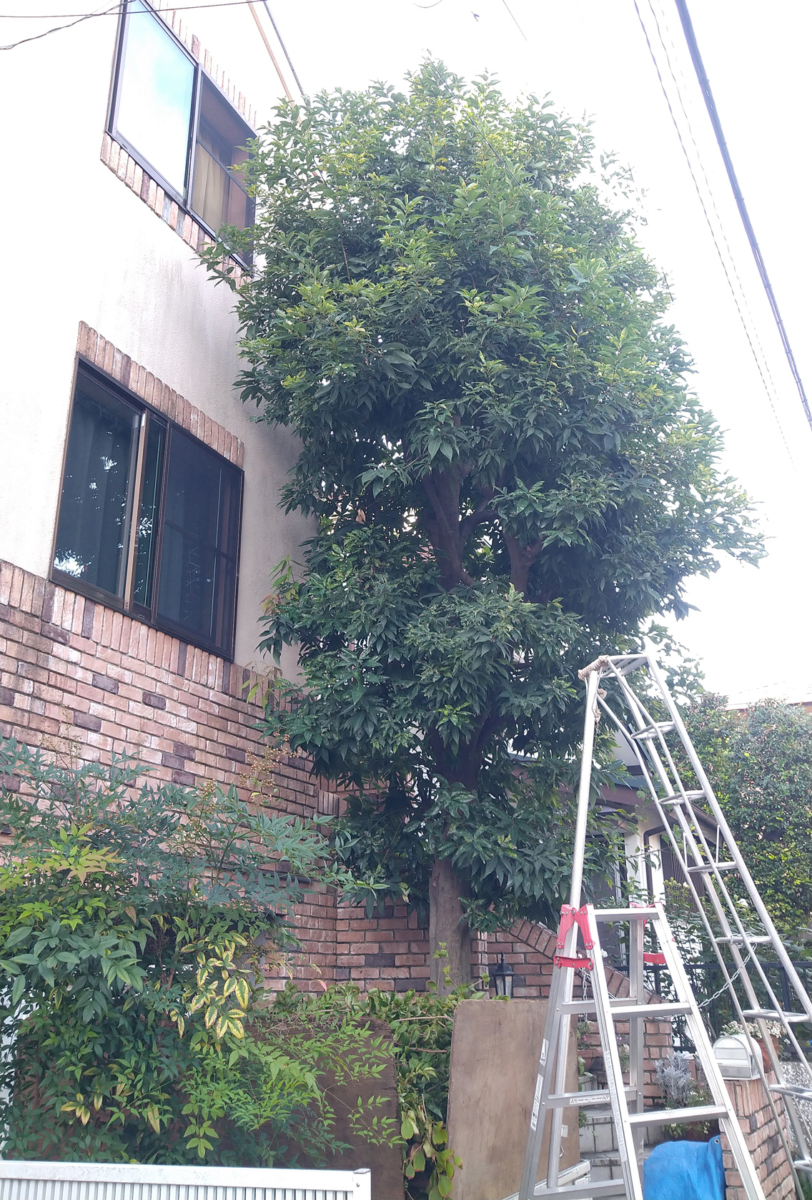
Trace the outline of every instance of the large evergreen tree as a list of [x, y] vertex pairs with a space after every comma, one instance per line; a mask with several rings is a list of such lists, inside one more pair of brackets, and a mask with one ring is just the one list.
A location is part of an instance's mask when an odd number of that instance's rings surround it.
[[284, 496], [286, 505], [314, 516], [314, 534], [301, 564], [279, 570], [267, 612], [266, 647], [297, 646], [302, 670], [287, 704], [268, 709], [268, 729], [312, 756], [315, 770], [350, 787], [349, 807], [337, 830], [337, 845], [356, 870], [430, 905], [432, 942], [446, 944], [451, 979], [466, 977], [469, 924], [552, 914], [568, 871], [569, 804], [558, 786], [580, 731], [581, 701], [575, 670], [600, 652], [628, 645], [650, 613], [684, 613], [683, 580], [716, 570], [718, 550], [752, 562], [760, 552], [742, 492], [718, 470], [719, 432], [684, 384], [690, 360], [665, 318], [668, 289], [635, 242], [629, 216], [603, 198], [590, 134], [535, 99], [511, 106], [489, 80], [469, 85], [428, 61], [400, 94], [385, 86], [320, 96], [301, 107], [284, 106], [260, 140], [252, 169], [257, 202], [255, 277], [240, 288], [244, 399], [259, 406], [259, 419], [291, 429], [302, 446]]

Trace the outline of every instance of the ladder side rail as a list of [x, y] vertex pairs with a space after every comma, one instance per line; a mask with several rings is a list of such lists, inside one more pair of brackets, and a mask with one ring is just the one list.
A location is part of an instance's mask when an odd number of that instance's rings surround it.
[[616, 1031], [611, 1013], [609, 992], [604, 970], [600, 939], [593, 905], [587, 905], [589, 933], [595, 949], [594, 967], [592, 973], [592, 987], [596, 1002], [596, 1016], [599, 1027], [606, 1071], [607, 1083], [617, 1139], [621, 1170], [628, 1200], [643, 1200], [642, 1184], [623, 1081]]
[[[736, 943], [730, 940], [729, 943], [737, 970], [736, 975], [741, 977], [753, 1008], [758, 1008], [759, 1004], [746, 963], [752, 961], [767, 995], [769, 1004], [776, 1014], [800, 1061], [806, 1060], [790, 1022], [784, 1018], [784, 1011], [769, 980], [722, 875], [715, 864], [711, 848], [701, 824], [697, 819], [690, 801], [686, 798], [685, 804], [677, 809], [677, 819], [683, 833], [683, 841], [690, 840], [692, 851], [702, 862], [702, 856], [698, 855], [696, 842], [697, 836], [707, 862], [712, 866], [714, 879], [706, 875], [703, 882], [706, 893], [711, 900], [718, 919], [725, 917], [718, 899], [718, 891], [722, 894], [728, 912], [732, 915], [740, 938], [749, 953], [743, 957]], [[767, 1047], [776, 1076], [780, 1079], [782, 1075], [768, 1032], [765, 1019], [756, 1019], [762, 1038]], [[659, 760], [659, 754], [652, 740], [644, 751], [659, 768], [658, 773], [663, 777], [667, 775]], [[661, 733], [658, 729], [658, 737], [669, 760], [674, 777], [681, 786], [677, 769]], [[655, 804], [667, 832], [668, 823], [658, 798], [655, 794]], [[696, 903], [698, 896], [690, 872], [686, 870], [686, 876]], [[641, 704], [640, 709], [644, 719], [653, 723], [651, 716]], [[722, 925], [724, 934], [730, 939], [731, 932], [726, 919]], [[714, 937], [713, 942], [719, 962], [723, 964], [723, 959]], [[743, 1025], [746, 1031], [747, 1021], [742, 1016]], [[702, 907], [698, 903], [697, 908], [702, 913]]]
[[[672, 845], [680, 860], [697, 909], [711, 938], [715, 953], [722, 969], [729, 993], [755, 1062], [788, 1159], [793, 1165], [793, 1159], [763, 1065], [760, 1049], [755, 1046], [734, 985], [735, 977], [740, 978], [749, 1002], [754, 1010], [760, 1006], [746, 963], [751, 959], [800, 1062], [807, 1061], [790, 1023], [783, 1018], [781, 1008], [756, 953], [719, 868], [713, 867], [714, 881], [707, 875], [703, 875], [703, 885], [723, 933], [727, 938], [736, 969], [732, 980], [716, 939], [713, 934], [687, 866], [687, 855], [679, 855], [679, 849], [655, 790], [654, 801]], [[714, 857], [701, 824], [685, 791], [661, 730], [656, 730], [685, 802], [674, 810], [685, 840], [689, 841], [692, 852], [698, 863], [704, 862], [696, 841], [697, 836], [709, 864], [713, 864]], [[797, 1144], [804, 1159], [810, 1159], [807, 1141], [795, 1098], [783, 1095], [784, 1105]], [[654, 718], [624, 678], [620, 681], [629, 706], [640, 728], [657, 727]], [[643, 748], [632, 742], [639, 762], [645, 753], [651, 760], [664, 787], [675, 793], [652, 738]], [[757, 1019], [756, 1023], [767, 1051], [773, 1073], [779, 1082], [783, 1082], [783, 1073], [764, 1019]], [[733, 939], [725, 908], [735, 923], [740, 939], [749, 951], [745, 958]], [[667, 688], [662, 678], [655, 680], [661, 694], [667, 694]], [[775, 932], [767, 929], [771, 942], [775, 948]], [[734, 839], [728, 827], [725, 842]], [[718, 897], [719, 890], [724, 898], [724, 906]], [[668, 711], [673, 717], [673, 701]], [[640, 765], [646, 775], [645, 764]]]
[[[547, 1114], [547, 1100], [553, 1080], [556, 1093], [564, 1091], [570, 1022], [570, 1014], [562, 1011], [561, 1005], [571, 999], [573, 972], [569, 967], [554, 968], [549, 996], [544, 1038], [540, 1056], [519, 1200], [526, 1200], [534, 1194], [538, 1166]], [[597, 709], [596, 705], [600, 674], [598, 670], [591, 670], [586, 679], [586, 703], [570, 893], [570, 906], [576, 909], [580, 906], [589, 800], [591, 782]], [[548, 1159], [548, 1186], [557, 1186], [563, 1113], [555, 1108], [550, 1115], [550, 1143]], [[578, 924], [571, 927], [565, 940], [564, 954], [572, 957], [577, 941]], [[546, 1061], [552, 1049], [552, 1061]]]
[[[642, 749], [636, 743], [632, 743], [642, 774], [645, 779], [674, 852], [682, 868], [696, 908], [723, 972], [730, 983], [726, 964], [717, 943], [717, 937], [710, 924], [692, 875], [687, 870], [689, 864], [686, 852], [679, 844], [673, 832], [672, 821], [675, 817], [685, 840], [689, 843], [697, 863], [702, 863], [702, 857], [689, 821], [681, 810], [682, 806], [678, 806], [673, 814], [666, 814], [662, 808], [661, 801], [652, 780]], [[732, 940], [733, 932], [717, 894], [712, 889], [708, 895], [724, 936]], [[601, 706], [616, 726], [623, 731], [624, 727], [608, 705], [601, 700]], [[736, 952], [735, 942], [730, 943], [737, 969], [741, 970], [743, 962]], [[748, 997], [754, 1007], [758, 1006], [757, 994], [753, 991]]]
[[[581, 902], [586, 836], [597, 718], [597, 706], [600, 672], [595, 670], [588, 675], [586, 683], [586, 705], [573, 854], [573, 860], [569, 904], [574, 909], [579, 909]], [[555, 1094], [565, 1091], [566, 1064], [571, 1017], [568, 1012], [559, 1014], [558, 1043], [552, 1071], [553, 1075], [552, 1087]], [[564, 1111], [557, 1107], [551, 1114], [551, 1129], [548, 1162], [548, 1188], [556, 1187], [558, 1183], [561, 1137]], [[575, 956], [579, 927], [573, 924], [566, 937], [564, 955]], [[571, 998], [573, 974], [570, 968], [557, 968], [566, 974], [564, 993], [567, 999]]]
[[[572, 971], [568, 968], [554, 969], [549, 995], [543, 1039], [539, 1057], [537, 1076], [531, 1112], [529, 1132], [519, 1193], [519, 1200], [531, 1200], [535, 1193], [537, 1172], [548, 1114], [552, 1115], [547, 1102], [551, 1091], [551, 1078], [555, 1065], [554, 1058], [560, 1045], [559, 1030], [562, 1004], [568, 1000], [572, 989], [571, 982]], [[550, 1155], [554, 1151], [551, 1125]]]
[[[688, 854], [681, 848], [672, 828], [672, 820], [676, 818], [685, 842], [689, 842], [695, 858], [699, 863], [701, 857], [690, 824], [681, 805], [671, 814], [665, 814], [659, 796], [651, 778], [642, 747], [632, 740], [631, 744], [675, 855], [681, 866], [695, 905], [718, 962], [738, 1020], [744, 1032], [752, 1058], [755, 1063], [788, 1159], [792, 1164], [793, 1158], [763, 1064], [761, 1051], [750, 1030], [733, 981], [739, 976], [752, 1009], [759, 1006], [758, 998], [746, 968], [746, 960], [732, 940], [732, 930], [716, 890], [704, 883], [717, 920], [730, 946], [736, 969], [732, 978], [692, 876], [687, 870]], [[784, 1096], [784, 1103], [796, 1142], [804, 1158], [809, 1158], [806, 1138], [794, 1098]], [[758, 1022], [759, 1028], [770, 1057], [772, 1068], [779, 1080], [784, 1079], [764, 1022]], [[608, 704], [600, 699], [601, 708], [620, 731], [625, 733], [626, 729]], [[793, 1032], [789, 1030], [801, 1062], [805, 1060]]]
[[661, 949], [665, 955], [668, 968], [677, 987], [678, 994], [686, 998], [692, 1008], [688, 1021], [708, 1087], [716, 1104], [727, 1109], [729, 1116], [720, 1118], [745, 1190], [749, 1200], [764, 1200], [764, 1194], [729, 1094], [717, 1062], [674, 938], [661, 904], [656, 904], [660, 917], [657, 923], [657, 935]]
[[[645, 1018], [629, 1020], [629, 1042], [630, 1054], [629, 1083], [635, 1090], [633, 1101], [636, 1113], [643, 1113], [645, 1105]], [[641, 921], [631, 921], [629, 928], [629, 1000], [635, 1000], [645, 1009], [644, 961], [645, 935], [645, 924]], [[645, 1134], [644, 1127], [635, 1126], [633, 1130], [635, 1151], [638, 1163], [642, 1162]]]
[[[713, 854], [701, 824], [696, 818], [696, 814], [681, 782], [678, 771], [665, 741], [661, 730], [657, 729], [657, 736], [681, 793], [685, 799], [682, 808], [687, 809], [692, 820], [693, 828], [691, 835], [692, 851], [697, 857], [696, 844], [697, 837], [705, 856], [698, 855], [696, 865], [713, 865]], [[618, 677], [625, 696], [640, 728], [657, 725], [651, 713], [646, 709], [645, 705], [633, 691], [625, 678]], [[749, 942], [748, 934], [741, 919], [740, 912], [729, 893], [726, 883], [716, 866], [713, 870], [717, 889], [721, 892], [729, 913], [732, 917], [739, 935], [745, 943]], [[671, 789], [671, 781], [652, 739], [644, 750], [652, 762], [664, 788]], [[730, 829], [726, 826], [723, 831], [729, 852], [737, 867], [743, 862]], [[654, 678], [660, 691], [671, 703], [669, 710], [676, 730], [677, 726], [674, 714], [679, 717], [664, 681]], [[762, 922], [763, 926], [768, 934], [775, 949], [783, 946], [772, 923], [768, 925]], [[703, 785], [703, 790], [710, 805], [712, 792], [708, 794], [709, 784], [703, 772], [703, 778], [699, 780]], [[715, 889], [706, 875], [704, 885], [708, 896], [712, 899]], [[659, 797], [655, 796], [658, 812], [662, 813]], [[685, 823], [680, 819], [680, 823], [685, 837]], [[798, 980], [803, 996], [807, 996], [799, 979]], [[742, 971], [742, 962], [736, 961], [737, 968]], [[748, 880], [742, 874], [746, 887]], [[750, 879], [751, 886], [755, 890], [755, 885]], [[649, 670], [653, 664], [649, 658]], [[685, 877], [690, 877], [687, 869]], [[685, 737], [690, 741], [686, 730]], [[694, 754], [697, 764], [699, 758]], [[678, 820], [684, 814], [678, 814]], [[810, 998], [806, 997], [808, 1004]], [[717, 829], [720, 827], [717, 821]]]
[[[731, 993], [732, 985], [727, 966], [692, 876], [687, 870], [688, 864], [687, 854], [680, 846], [673, 832], [672, 821], [675, 816], [680, 827], [684, 841], [688, 841], [698, 863], [702, 859], [689, 822], [679, 806], [673, 814], [666, 814], [662, 808], [658, 794], [653, 784], [643, 752], [636, 743], [632, 743], [641, 769], [674, 852], [682, 868], [696, 908], [723, 973]], [[709, 896], [718, 922], [725, 936], [732, 939], [732, 930], [720, 901], [715, 892], [710, 892]], [[624, 728], [612, 710], [602, 701], [601, 706], [620, 730]], [[743, 970], [743, 961], [737, 953], [737, 947], [730, 941], [737, 971]], [[752, 986], [748, 992], [748, 999], [754, 1007], [758, 1007], [758, 999]], [[742, 1021], [746, 1025], [741, 1014], [741, 1008], [736, 1000], [737, 1009]]]
[[[665, 827], [668, 828], [668, 821], [661, 806], [663, 798], [659, 794], [652, 778], [646, 753], [651, 756], [651, 763], [663, 789], [668, 794], [676, 794], [678, 790], [683, 797], [685, 804], [689, 803], [680, 780], [678, 787], [673, 785], [659, 757], [652, 753], [650, 746], [646, 751], [634, 740], [628, 737], [628, 731], [605, 701], [600, 701], [601, 707], [609, 716], [620, 732], [627, 736], [639, 765], [643, 777]], [[628, 687], [625, 680], [620, 680], [627, 703], [631, 707], [630, 701], [635, 701], [634, 716], [639, 729], [645, 728], [647, 723], [644, 716], [635, 705], [637, 699]], [[688, 879], [688, 861], [678, 850], [677, 852], [680, 863]], [[703, 865], [703, 859], [696, 847], [692, 845], [696, 865]]]
[[[627, 705], [639, 730], [649, 726], [657, 733], [675, 777], [673, 785], [651, 741], [645, 746], [627, 735], [628, 731], [609, 706], [601, 699], [601, 706], [617, 729], [628, 739], [675, 855], [682, 868], [696, 907], [712, 945], [735, 1010], [744, 1031], [750, 1051], [756, 1064], [786, 1155], [796, 1176], [793, 1159], [764, 1070], [760, 1050], [748, 1028], [734, 983], [737, 976], [741, 977], [751, 1007], [758, 1008], [758, 1000], [746, 969], [746, 964], [732, 938], [732, 932], [719, 896], [708, 878], [704, 877], [704, 885], [722, 932], [726, 934], [737, 969], [732, 979], [691, 874], [687, 870], [689, 863], [688, 847], [697, 865], [703, 864], [704, 860], [684, 810], [687, 808], [694, 826], [701, 833], [702, 829], [658, 725], [625, 679], [628, 668], [621, 674], [610, 658], [611, 673], [617, 679]], [[646, 753], [650, 754], [654, 768], [667, 795], [681, 795], [684, 802], [667, 815], [661, 805], [661, 798], [651, 777], [645, 757]], [[786, 1104], [788, 1097], [784, 1097], [793, 1132], [805, 1158], [809, 1158], [795, 1103]], [[713, 872], [722, 886], [730, 911], [748, 948], [752, 953], [752, 947], [718, 870]], [[683, 835], [683, 847], [679, 845], [672, 826], [675, 817]], [[716, 860], [704, 838], [708, 864]], [[635, 662], [633, 669], [650, 664], [649, 658]], [[664, 684], [656, 679], [659, 691], [663, 694]], [[767, 1038], [766, 1044], [771, 1052], [773, 1043]], [[669, 705], [669, 714], [673, 716], [673, 706]], [[778, 1062], [771, 1062], [775, 1070]]]
[[571, 882], [569, 903], [572, 908], [578, 909], [581, 905], [581, 898], [589, 801], [594, 751], [595, 732], [598, 712], [597, 705], [600, 673], [597, 669], [589, 673], [586, 684], [586, 706], [577, 805], [576, 822], [573, 852], [573, 867]]
[[[753, 947], [748, 943], [749, 953], [745, 958], [734, 941], [728, 941], [736, 969], [732, 978], [717, 938], [714, 934], [692, 876], [686, 872], [686, 879], [694, 900], [695, 907], [704, 925], [723, 975], [727, 990], [760, 1078], [788, 1160], [792, 1165], [793, 1157], [764, 1066], [760, 1048], [752, 1034], [735, 986], [736, 977], [740, 979], [749, 1003], [753, 1009], [759, 1006], [758, 998], [747, 968], [748, 959], [752, 959], [760, 971], [760, 965]], [[783, 1096], [784, 1103], [796, 1143], [803, 1158], [809, 1158], [805, 1133], [794, 1097]], [[721, 901], [708, 879], [704, 876], [704, 884], [717, 919], [730, 940], [732, 934]], [[783, 1083], [783, 1073], [766, 1027], [766, 1021], [757, 1021], [763, 1044], [767, 1047], [772, 1069], [778, 1081]], [[658, 809], [673, 849], [678, 853], [678, 842], [658, 803]], [[676, 815], [684, 836], [693, 837], [685, 814], [678, 809]], [[790, 1037], [800, 1060], [805, 1062], [805, 1057], [788, 1022], [782, 1022]]]
[[[549, 1087], [556, 1096], [566, 1091], [566, 1071], [571, 1019], [571, 1013], [559, 1011], [555, 1060], [551, 1070], [548, 1074]], [[548, 1158], [547, 1187], [552, 1188], [558, 1186], [560, 1165], [562, 1132], [564, 1113], [563, 1107], [557, 1107], [550, 1112], [550, 1123], [551, 1127]], [[571, 1000], [574, 971], [567, 967], [560, 967], [559, 971], [568, 976], [563, 991], [565, 997]], [[576, 947], [577, 925], [570, 932], [564, 953], [573, 957]]]
[[654, 657], [648, 653], [648, 669], [662, 696], [677, 732], [715, 817], [752, 902], [765, 930], [770, 936], [776, 953], [808, 1017], [812, 1022], [812, 1003], [777, 931], [770, 915], [762, 900], [698, 756], [677, 707], [672, 698]]

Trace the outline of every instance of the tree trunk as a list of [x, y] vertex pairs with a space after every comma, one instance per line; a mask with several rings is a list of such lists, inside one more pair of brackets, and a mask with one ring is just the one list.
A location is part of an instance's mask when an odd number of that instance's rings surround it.
[[[429, 935], [431, 959], [431, 979], [437, 984], [438, 994], [445, 995], [457, 985], [471, 982], [471, 936], [467, 921], [463, 917], [461, 899], [468, 896], [468, 887], [447, 860], [435, 860], [429, 885], [430, 915]], [[443, 956], [436, 957], [439, 951]]]

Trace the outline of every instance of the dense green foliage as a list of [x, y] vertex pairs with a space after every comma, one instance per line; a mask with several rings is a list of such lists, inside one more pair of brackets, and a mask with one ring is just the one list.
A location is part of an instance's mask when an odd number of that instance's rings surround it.
[[[266, 422], [291, 429], [301, 442], [284, 501], [316, 519], [304, 566], [282, 564], [266, 611], [265, 647], [298, 646], [304, 685], [281, 685], [289, 703], [268, 709], [268, 732], [311, 754], [315, 770], [349, 785], [353, 795], [336, 842], [348, 865], [420, 903], [432, 896], [432, 940], [446, 943], [454, 979], [466, 979], [459, 904], [477, 924], [510, 920], [518, 913], [550, 920], [569, 869], [571, 812], [557, 790], [567, 778], [582, 719], [577, 669], [605, 650], [628, 646], [652, 613], [685, 613], [684, 580], [716, 570], [720, 549], [750, 562], [760, 554], [744, 496], [718, 469], [719, 431], [684, 383], [691, 362], [665, 317], [669, 292], [634, 240], [631, 218], [604, 197], [619, 181], [594, 174], [590, 133], [535, 99], [511, 106], [488, 79], [469, 85], [428, 61], [402, 94], [384, 86], [319, 96], [300, 107], [284, 105], [258, 143], [251, 171], [258, 206], [256, 227], [246, 235], [258, 256], [258, 270], [238, 291], [238, 312], [244, 327], [242, 395]], [[215, 246], [205, 258], [227, 280]]]
[[[322, 1080], [335, 1084], [380, 1073], [386, 1052], [350, 1014], [334, 1013], [304, 1025], [269, 1009], [261, 968], [291, 940], [284, 916], [304, 895], [308, 877], [341, 883], [324, 865], [325, 843], [321, 829], [247, 805], [233, 792], [148, 786], [132, 762], [116, 758], [111, 766], [56, 764], [12, 741], [0, 744], [0, 824], [9, 835], [0, 849], [0, 1030], [4, 1049], [0, 1082], [0, 1141], [9, 1157], [176, 1163], [201, 1161], [255, 1165], [294, 1165], [298, 1155], [318, 1164], [335, 1151], [334, 1112]], [[355, 1113], [355, 1131], [374, 1139], [397, 1133], [382, 1127], [373, 1106]]]
[[801, 707], [769, 699], [743, 711], [727, 709], [723, 698], [709, 694], [686, 712], [686, 725], [757, 886], [773, 918], [793, 940], [808, 938], [812, 915], [812, 716]]

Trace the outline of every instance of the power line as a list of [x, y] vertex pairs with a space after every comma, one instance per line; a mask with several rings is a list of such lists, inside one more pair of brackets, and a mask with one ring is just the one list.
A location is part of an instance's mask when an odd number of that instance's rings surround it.
[[[11, 19], [52, 19], [66, 16], [76, 18], [63, 25], [56, 26], [39, 33], [0, 47], [0, 51], [11, 50], [25, 44], [42, 39], [50, 35], [73, 27], [89, 19], [107, 16], [118, 16], [128, 11], [126, 5], [118, 1], [107, 9], [81, 14], [0, 14], [0, 18]], [[252, 0], [215, 0], [215, 3], [173, 4], [162, 10], [156, 9], [158, 15], [168, 10], [179, 11], [241, 6], [249, 4]], [[132, 15], [142, 15], [136, 10]], [[146, 8], [146, 12], [152, 11]]]
[[[252, 0], [214, 0], [208, 3], [186, 4], [170, 4], [165, 9], [145, 7], [141, 10], [129, 8], [125, 0], [118, 0], [108, 8], [89, 13], [49, 14], [0, 14], [0, 19], [52, 19], [56, 17], [76, 18], [67, 24], [52, 28], [10, 44], [0, 46], [0, 50], [10, 50], [27, 43], [38, 40], [57, 32], [71, 28], [86, 20], [103, 16], [118, 16], [128, 12], [130, 16], [154, 13], [159, 16], [168, 11], [185, 11], [227, 7], [247, 6], [257, 20], [254, 8]], [[305, 95], [291, 58], [277, 26], [267, 0], [263, 0], [265, 9], [301, 95]], [[282, 75], [278, 72], [289, 99], [292, 99]], [[261, 26], [257, 21], [260, 33], [264, 36]]]
[[[715, 228], [709, 213], [687, 148], [663, 78], [661, 70], [637, 1], [634, 0], [634, 6], [660, 85], [670, 115], [716, 251], [742, 325], [743, 330], [788, 457], [794, 466], [794, 460], [775, 405], [772, 391], [768, 383], [735, 287], [717, 237]], [[731, 252], [730, 257], [736, 277], [740, 282]], [[722, 235], [729, 252], [730, 250], [722, 228]], [[696, 143], [691, 131], [691, 136], [696, 149]], [[680, 101], [684, 113], [685, 109], [680, 96]], [[679, 89], [675, 79], [675, 86], [679, 95]], [[703, 173], [707, 183], [707, 177], [702, 166]], [[718, 214], [714, 202], [714, 211]], [[711, 203], [713, 199], [711, 191]]]
[[[93, 12], [73, 13], [0, 13], [0, 19], [12, 19], [27, 20], [73, 18], [85, 18], [108, 15], [119, 15], [125, 11], [125, 0], [118, 0], [109, 8]], [[153, 11], [159, 12], [226, 7], [246, 4], [250, 0], [210, 0], [212, 2], [192, 4], [180, 4], [168, 3], [162, 8], [158, 8], [155, 4]]]
[[265, 9], [270, 20], [276, 36], [282, 49], [296, 84], [302, 96], [306, 98], [306, 94], [302, 86], [285, 43], [280, 33], [273, 16], [269, 5], [268, 0], [263, 0]]
[[508, 4], [506, 0], [502, 0], [504, 7], [519, 31], [524, 40], [528, 42], [528, 38]]
[[[743, 308], [751, 322], [754, 340], [762, 357], [764, 368], [775, 397], [778, 392], [770, 370], [769, 361], [760, 341], [757, 325], [750, 309], [745, 288], [739, 274], [734, 253], [728, 241], [724, 223], [716, 203], [713, 187], [706, 171], [701, 152], [695, 136], [691, 119], [687, 110], [682, 90], [676, 76], [670, 55], [663, 36], [663, 31], [652, 0], [648, 0], [648, 5], [654, 19], [659, 39], [664, 51], [669, 71], [684, 117], [700, 170], [706, 186], [712, 209], [716, 218], [720, 235], [728, 255], [732, 272], [737, 284]], [[687, 87], [687, 82], [680, 66], [674, 42], [663, 13], [663, 21], [682, 82]]]
[[686, 0], [675, 0], [691, 58], [739, 212], [778, 331], [791, 372], [795, 381], [808, 424], [812, 427], [812, 414], [800, 374], [749, 215], [728, 148], [709, 81], [699, 49]]

